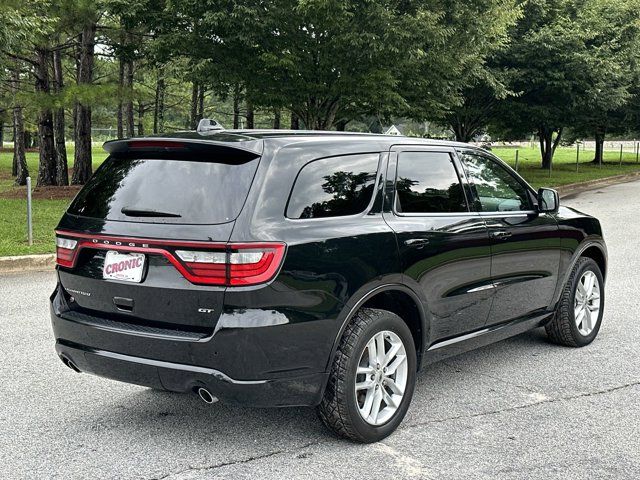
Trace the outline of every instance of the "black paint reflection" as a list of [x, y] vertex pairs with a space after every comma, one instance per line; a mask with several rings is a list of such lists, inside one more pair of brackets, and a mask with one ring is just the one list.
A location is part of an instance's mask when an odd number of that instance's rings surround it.
[[363, 212], [371, 200], [375, 183], [379, 154], [366, 154], [322, 159], [309, 163], [301, 170], [293, 189], [287, 210], [287, 217], [301, 219], [353, 215]]
[[396, 186], [396, 211], [400, 213], [436, 213], [463, 212], [467, 211], [463, 190], [449, 154], [444, 152], [403, 152], [399, 159]]

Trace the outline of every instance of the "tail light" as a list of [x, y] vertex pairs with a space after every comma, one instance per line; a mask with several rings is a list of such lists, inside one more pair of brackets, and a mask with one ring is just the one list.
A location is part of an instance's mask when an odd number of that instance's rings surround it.
[[196, 284], [231, 286], [249, 286], [268, 282], [277, 274], [285, 254], [286, 245], [282, 243], [230, 243], [224, 244], [195, 241], [187, 242], [164, 240], [114, 237], [62, 231], [57, 231], [56, 243], [57, 249], [56, 264], [68, 268], [73, 268], [79, 251], [84, 248], [115, 250], [126, 252], [136, 252], [163, 256], [189, 281]]
[[245, 286], [263, 283], [271, 280], [279, 268], [284, 256], [285, 245], [280, 243], [248, 244], [231, 244], [227, 245], [226, 251], [220, 252], [184, 250], [176, 250], [176, 254], [185, 264], [188, 270], [196, 277], [207, 280], [207, 284], [212, 282], [234, 286]]
[[73, 266], [76, 250], [78, 244], [77, 240], [66, 238], [60, 237], [56, 237], [56, 264], [66, 267], [71, 267]]

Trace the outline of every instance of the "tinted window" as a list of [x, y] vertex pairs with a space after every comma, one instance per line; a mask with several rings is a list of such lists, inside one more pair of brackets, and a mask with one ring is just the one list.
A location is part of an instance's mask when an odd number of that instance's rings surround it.
[[69, 208], [69, 213], [94, 218], [122, 221], [175, 223], [190, 224], [211, 224], [229, 222], [238, 216], [246, 198], [258, 163], [258, 158], [240, 163], [221, 163], [213, 161], [202, 161], [117, 158], [109, 157], [81, 191]]
[[442, 213], [467, 211], [464, 195], [461, 184], [449, 154], [444, 152], [404, 152], [399, 155], [396, 184], [396, 203], [395, 208], [398, 213]]
[[343, 156], [317, 160], [305, 165], [299, 173], [292, 190], [287, 210], [287, 217], [297, 219], [330, 217], [352, 215], [363, 212], [369, 204], [373, 193], [378, 165], [379, 154], [372, 154]]
[[531, 206], [527, 190], [508, 170], [496, 162], [484, 156], [462, 151], [461, 156], [470, 183], [477, 196], [477, 209], [484, 212], [507, 211], [523, 211], [530, 210]]

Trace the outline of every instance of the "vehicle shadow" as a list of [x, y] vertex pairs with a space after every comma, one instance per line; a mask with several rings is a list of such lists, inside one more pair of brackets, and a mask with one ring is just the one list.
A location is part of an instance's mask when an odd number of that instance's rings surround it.
[[[78, 421], [100, 425], [102, 429], [117, 430], [122, 434], [135, 432], [141, 438], [153, 437], [156, 444], [175, 445], [176, 439], [198, 447], [216, 448], [221, 455], [236, 455], [240, 447], [251, 445], [253, 452], [276, 445], [281, 449], [289, 450], [316, 443], [337, 440], [336, 436], [323, 426], [312, 407], [276, 408], [251, 408], [228, 405], [219, 402], [212, 405], [206, 404], [194, 394], [179, 394], [135, 387], [115, 398], [103, 397], [98, 409], [93, 408], [82, 413]], [[459, 414], [465, 400], [483, 387], [475, 373], [459, 369], [446, 360], [428, 366], [419, 374], [413, 403], [407, 420], [409, 424], [429, 419], [448, 418]], [[538, 329], [454, 358], [474, 357], [472, 361], [478, 371], [491, 371], [492, 365], [510, 362], [516, 356], [528, 355], [546, 344], [544, 333]], [[494, 408], [495, 400], [488, 397], [483, 405], [483, 399], [476, 399], [476, 408]]]

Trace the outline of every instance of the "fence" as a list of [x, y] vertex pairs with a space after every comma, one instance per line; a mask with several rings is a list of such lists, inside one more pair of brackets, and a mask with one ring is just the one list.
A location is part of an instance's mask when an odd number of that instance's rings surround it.
[[[625, 155], [627, 155], [627, 163], [629, 163], [628, 153], [632, 154], [631, 161], [635, 160], [636, 164], [640, 163], [640, 141], [632, 140], [633, 141], [624, 140], [617, 142], [613, 141], [609, 142], [604, 142], [602, 155], [597, 165], [600, 169], [605, 162], [604, 158], [607, 153], [611, 157], [611, 153], [615, 153], [618, 166], [622, 167]], [[588, 152], [595, 152], [596, 145], [594, 141], [579, 141], [575, 143], [575, 172], [579, 173], [581, 162], [581, 154], [584, 162], [584, 155]], [[515, 156], [514, 169], [518, 172], [520, 165], [520, 151], [525, 147], [532, 148], [528, 142], [518, 142], [515, 146]], [[553, 165], [553, 161], [549, 166], [549, 177], [552, 177]], [[611, 158], [606, 164], [611, 164]], [[513, 144], [502, 146], [514, 146]]]

